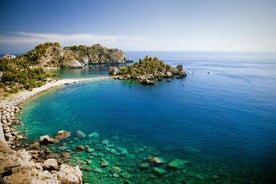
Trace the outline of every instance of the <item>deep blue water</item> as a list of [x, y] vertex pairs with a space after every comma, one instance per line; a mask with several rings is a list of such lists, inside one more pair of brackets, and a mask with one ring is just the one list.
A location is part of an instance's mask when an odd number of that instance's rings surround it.
[[[126, 148], [130, 154], [134, 154], [138, 164], [150, 156], [159, 156], [164, 158], [168, 161], [177, 158], [190, 161], [192, 165], [182, 171], [168, 171], [168, 175], [154, 178], [151, 171], [142, 171], [124, 166], [120, 167], [132, 175], [137, 174], [127, 179], [138, 183], [139, 177], [147, 175], [156, 183], [180, 183], [184, 182], [191, 183], [270, 183], [275, 180], [276, 162], [276, 54], [260, 53], [163, 52], [127, 52], [128, 58], [137, 60], [147, 55], [157, 57], [172, 65], [182, 64], [189, 75], [184, 79], [180, 80], [175, 79], [170, 82], [161, 82], [153, 86], [143, 86], [133, 81], [123, 81], [111, 80], [69, 85], [41, 95], [25, 104], [21, 117], [27, 130], [28, 142], [45, 134], [53, 135], [59, 130], [64, 129], [72, 132], [72, 139], [66, 144], [69, 150], [80, 142], [73, 143], [74, 133], [78, 129], [88, 134], [94, 131], [100, 134], [99, 141], [107, 139], [114, 144]], [[58, 75], [64, 78], [86, 77], [91, 76], [106, 75], [108, 66], [94, 66], [81, 70], [61, 70]], [[105, 175], [91, 172], [85, 173], [86, 181], [92, 182], [94, 177], [101, 179], [102, 183], [122, 182], [122, 178], [109, 178], [108, 171]], [[84, 166], [95, 168], [100, 161], [86, 153], [82, 155], [76, 153], [75, 158], [92, 159], [92, 164]], [[126, 160], [108, 155], [104, 151], [104, 157], [110, 158], [110, 162], [116, 164], [128, 162]], [[137, 154], [137, 149], [144, 146], [145, 152]], [[81, 144], [91, 144], [89, 141]], [[93, 143], [90, 147], [94, 146], [99, 144]], [[170, 176], [179, 178], [174, 180]], [[183, 180], [178, 179], [183, 176]]]

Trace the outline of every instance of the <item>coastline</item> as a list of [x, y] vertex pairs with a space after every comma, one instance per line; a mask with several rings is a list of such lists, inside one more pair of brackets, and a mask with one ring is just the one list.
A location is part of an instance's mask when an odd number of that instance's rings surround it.
[[[7, 108], [15, 107], [22, 103], [39, 94], [55, 87], [68, 84], [84, 82], [96, 81], [103, 80], [111, 79], [111, 78], [107, 76], [104, 76], [100, 77], [85, 78], [67, 79], [62, 79], [49, 82], [42, 86], [37, 88], [35, 88], [31, 91], [22, 91], [18, 93], [14, 94], [11, 95], [7, 97], [2, 101], [0, 103], [0, 108], [4, 109]], [[2, 122], [4, 121], [0, 122], [0, 140], [6, 143], [5, 136], [3, 129], [4, 123]]]
[[[20, 121], [15, 117], [20, 111], [20, 105], [35, 96], [54, 88], [62, 85], [66, 85], [74, 83], [88, 82], [112, 79], [106, 75], [101, 77], [97, 77], [76, 79], [62, 79], [49, 82], [42, 86], [34, 89], [31, 91], [23, 91], [9, 96], [0, 102], [0, 168], [0, 183], [17, 183], [23, 181], [25, 183], [40, 182], [45, 180], [46, 183], [74, 183], [78, 184], [82, 183], [82, 173], [78, 165], [74, 167], [60, 162], [57, 157], [54, 158], [46, 156], [52, 152], [34, 149], [27, 151], [19, 147], [22, 145], [19, 142], [23, 139], [25, 139], [20, 133], [15, 130], [14, 126], [20, 125]], [[65, 133], [70, 135], [70, 133], [63, 130], [60, 130], [57, 135], [61, 136]], [[35, 156], [36, 154], [45, 155], [41, 158]], [[52, 172], [49, 168], [54, 168]]]

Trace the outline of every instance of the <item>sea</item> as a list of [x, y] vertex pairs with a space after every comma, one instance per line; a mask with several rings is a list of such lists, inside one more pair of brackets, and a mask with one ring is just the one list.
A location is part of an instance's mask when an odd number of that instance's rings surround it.
[[[186, 184], [197, 183], [210, 184], [215, 183], [226, 184], [239, 183], [243, 184], [264, 183], [276, 183], [276, 53], [238, 52], [126, 52], [127, 57], [135, 61], [146, 56], [156, 57], [173, 66], [182, 64], [187, 73], [187, 77], [183, 79], [164, 80], [152, 86], [144, 86], [132, 80], [122, 81], [114, 79], [66, 85], [49, 91], [35, 97], [24, 104], [20, 116], [23, 126], [18, 128], [27, 138], [27, 144], [45, 134], [53, 136], [60, 130], [71, 131], [71, 136], [57, 144], [47, 147], [61, 156], [65, 152], [71, 155], [70, 159], [64, 159], [64, 163], [81, 166], [85, 183], [139, 183]], [[94, 65], [81, 69], [61, 70], [56, 73], [60, 78], [76, 78], [95, 77], [108, 75], [109, 65]], [[87, 150], [77, 151], [76, 147], [83, 145]], [[84, 134], [80, 137], [76, 134], [79, 129]]]

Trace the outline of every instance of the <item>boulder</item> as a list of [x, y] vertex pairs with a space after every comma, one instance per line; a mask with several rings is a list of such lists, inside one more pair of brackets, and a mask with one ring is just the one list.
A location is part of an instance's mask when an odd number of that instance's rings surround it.
[[109, 74], [111, 75], [115, 75], [119, 74], [120, 71], [119, 71], [118, 67], [109, 67]]
[[80, 130], [79, 129], [76, 133], [76, 135], [80, 138], [85, 138], [86, 136], [87, 135]]
[[174, 75], [178, 74], [179, 71], [178, 68], [172, 67], [171, 69], [171, 73]]
[[190, 162], [188, 161], [179, 159], [175, 159], [173, 160], [167, 164], [167, 166], [169, 169], [180, 170], [178, 169], [183, 169], [185, 166], [186, 165]]
[[173, 77], [173, 76], [172, 72], [166, 72], [166, 77], [169, 78]]
[[35, 142], [34, 140], [31, 144], [30, 143], [28, 147], [33, 150], [39, 150], [40, 144], [36, 139]]
[[157, 167], [153, 167], [153, 172], [154, 174], [160, 176], [158, 175], [162, 175], [166, 173], [166, 170], [162, 168]]
[[72, 134], [70, 132], [63, 130], [61, 130], [59, 131], [58, 132], [55, 136], [55, 139], [59, 140], [67, 138]]
[[60, 179], [61, 183], [72, 184], [81, 184], [82, 182], [82, 173], [78, 165], [74, 167], [64, 164], [62, 164], [58, 173], [58, 178]]
[[62, 155], [62, 157], [67, 158], [69, 159], [71, 156], [72, 155], [68, 152], [64, 152], [60, 155]]
[[112, 174], [117, 173], [118, 173], [122, 170], [117, 166], [115, 166], [111, 168], [110, 171]]
[[165, 162], [166, 161], [162, 158], [158, 157], [151, 157], [146, 160], [150, 163], [150, 164], [154, 166], [164, 164]]
[[97, 132], [93, 132], [89, 134], [88, 137], [91, 138], [96, 139], [100, 136], [99, 135]]
[[86, 150], [85, 146], [81, 145], [78, 146], [74, 149], [77, 151], [81, 151]]
[[104, 145], [108, 145], [109, 144], [109, 140], [106, 139], [102, 141], [103, 146]]
[[154, 81], [147, 79], [149, 78], [142, 77], [139, 81], [141, 84], [146, 85], [154, 85], [155, 84]]
[[109, 165], [108, 161], [104, 159], [102, 159], [100, 163], [100, 166], [103, 167], [108, 167]]
[[40, 144], [44, 145], [51, 144], [55, 143], [56, 141], [54, 138], [48, 135], [43, 135], [45, 136], [41, 136], [39, 140]]
[[183, 77], [187, 76], [186, 72], [184, 70], [180, 70], [178, 73], [178, 76]]
[[57, 163], [56, 159], [51, 158], [49, 159], [48, 159], [44, 161], [42, 167], [44, 168], [42, 169], [49, 170], [51, 171], [52, 170], [57, 170], [58, 168], [58, 161]]
[[178, 70], [179, 71], [183, 70], [183, 66], [180, 64], [179, 63], [176, 67]]
[[140, 164], [139, 167], [141, 170], [146, 170], [150, 168], [150, 164], [148, 162], [144, 162]]

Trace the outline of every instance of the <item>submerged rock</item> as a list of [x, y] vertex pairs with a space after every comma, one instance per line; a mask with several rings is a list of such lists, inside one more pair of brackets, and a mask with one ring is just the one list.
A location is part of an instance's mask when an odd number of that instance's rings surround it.
[[162, 168], [157, 167], [153, 167], [153, 173], [157, 175], [162, 175], [166, 173], [166, 170]]
[[108, 145], [109, 144], [109, 140], [105, 139], [107, 140], [103, 140], [102, 143], [104, 145]]
[[174, 170], [182, 169], [186, 166], [185, 165], [189, 164], [189, 161], [185, 160], [178, 159], [174, 159], [174, 160], [167, 164], [167, 167], [171, 169], [176, 169]]
[[104, 173], [104, 170], [100, 168], [94, 168], [93, 171], [97, 173]]
[[61, 155], [65, 158], [70, 158], [71, 156], [72, 155], [68, 152], [63, 152]]
[[108, 161], [104, 159], [102, 159], [100, 163], [100, 166], [103, 167], [108, 167], [109, 165]]
[[99, 135], [97, 132], [93, 132], [89, 134], [88, 137], [91, 138], [96, 139], [100, 136]]
[[117, 147], [116, 149], [121, 153], [119, 154], [125, 155], [129, 154], [128, 153], [127, 149], [122, 147]]
[[158, 157], [150, 157], [152, 158], [148, 158], [147, 160], [150, 164], [154, 166], [164, 164], [165, 162], [166, 161], [162, 158]]
[[81, 151], [86, 150], [86, 147], [82, 145], [80, 145], [76, 147], [75, 150], [77, 151]]
[[110, 171], [112, 174], [121, 172], [121, 171], [120, 167], [116, 166], [115, 166], [111, 168]]
[[150, 168], [150, 164], [148, 162], [144, 162], [140, 164], [139, 167], [141, 170], [146, 170]]
[[85, 138], [86, 136], [87, 135], [80, 130], [79, 129], [76, 133], [76, 135], [80, 138]]

